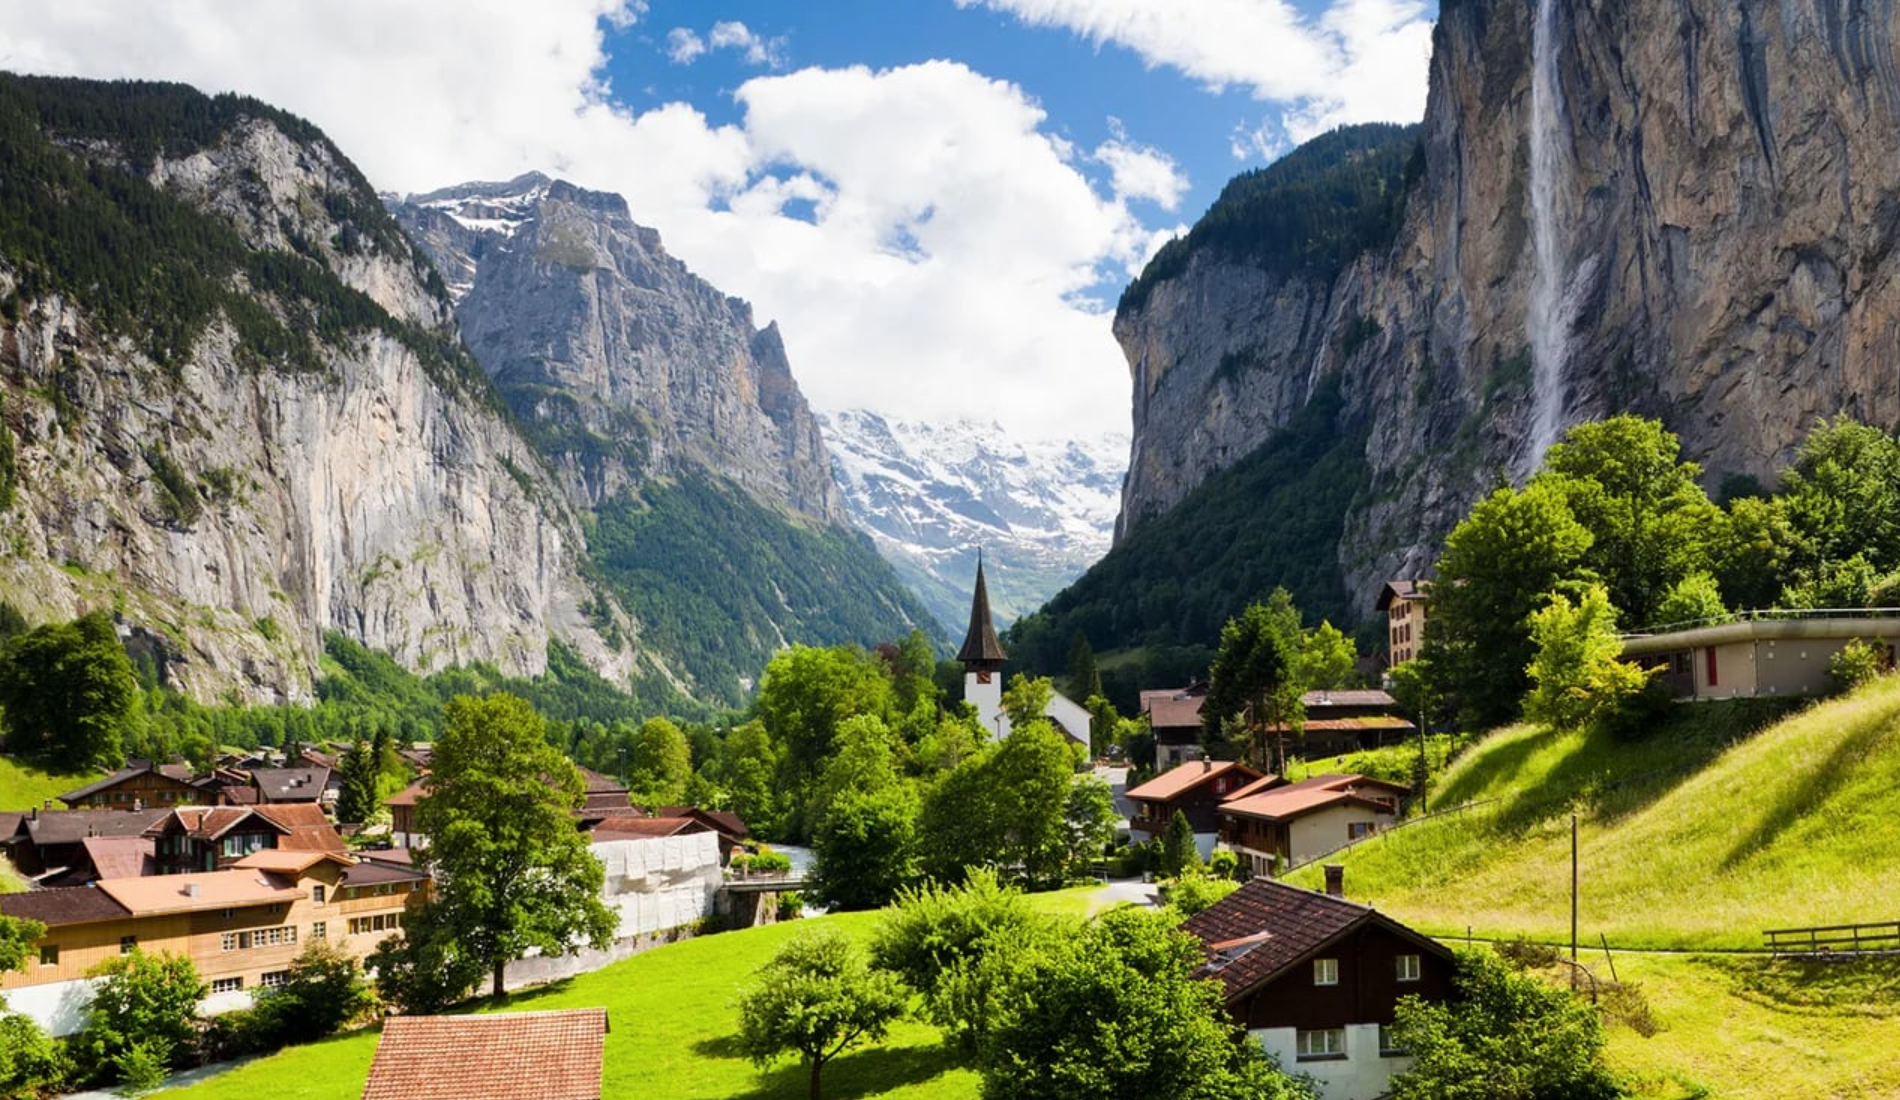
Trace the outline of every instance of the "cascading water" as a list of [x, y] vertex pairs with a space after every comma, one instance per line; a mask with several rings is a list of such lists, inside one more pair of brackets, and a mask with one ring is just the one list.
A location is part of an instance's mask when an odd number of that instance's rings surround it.
[[1535, 268], [1527, 302], [1526, 316], [1533, 370], [1532, 419], [1524, 465], [1525, 477], [1535, 471], [1561, 430], [1564, 412], [1564, 367], [1575, 306], [1566, 293], [1560, 205], [1568, 180], [1565, 136], [1561, 131], [1565, 109], [1557, 65], [1557, 37], [1555, 0], [1537, 0], [1532, 53], [1530, 152], [1531, 241]]

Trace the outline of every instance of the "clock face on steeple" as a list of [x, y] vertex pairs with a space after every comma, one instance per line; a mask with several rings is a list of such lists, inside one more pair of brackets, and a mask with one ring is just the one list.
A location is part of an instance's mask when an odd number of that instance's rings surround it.
[[982, 670], [975, 673], [977, 684], [990, 684], [992, 681], [992, 673], [986, 670]]

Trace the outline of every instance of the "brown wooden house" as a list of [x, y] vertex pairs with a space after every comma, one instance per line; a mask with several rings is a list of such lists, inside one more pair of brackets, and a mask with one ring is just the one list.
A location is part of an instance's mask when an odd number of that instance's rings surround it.
[[1368, 1100], [1385, 1094], [1390, 1077], [1411, 1064], [1403, 1051], [1394, 1047], [1389, 1033], [1398, 999], [1411, 994], [1432, 1002], [1451, 998], [1455, 959], [1449, 949], [1370, 908], [1343, 899], [1335, 866], [1329, 866], [1329, 893], [1319, 893], [1256, 877], [1225, 899], [1185, 922], [1183, 928], [1201, 940], [1207, 951], [1206, 975], [1220, 981], [1226, 1006], [1236, 1022], [1292, 1072], [1310, 1074], [1319, 1085], [1321, 1100]]
[[1210, 856], [1218, 831], [1218, 805], [1237, 791], [1264, 778], [1261, 773], [1246, 765], [1231, 761], [1201, 760], [1182, 764], [1126, 792], [1126, 796], [1138, 809], [1130, 824], [1130, 830], [1137, 840], [1151, 840], [1163, 836], [1176, 813], [1182, 813], [1193, 827], [1202, 859]]

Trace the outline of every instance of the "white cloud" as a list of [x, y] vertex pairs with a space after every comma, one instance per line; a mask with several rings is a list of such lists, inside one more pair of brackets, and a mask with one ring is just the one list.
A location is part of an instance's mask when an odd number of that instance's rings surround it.
[[716, 22], [706, 38], [712, 48], [733, 49], [741, 52], [748, 64], [776, 66], [783, 65], [784, 37], [765, 37], [755, 34], [741, 21]]
[[1341, 124], [1368, 121], [1416, 121], [1424, 114], [1432, 21], [1422, 0], [1338, 0], [1315, 20], [1284, 0], [963, 0], [955, 0], [962, 7], [981, 6], [1013, 15], [1028, 25], [1065, 28], [1099, 46], [1111, 44], [1134, 51], [1150, 66], [1169, 66], [1215, 90], [1235, 85], [1248, 89], [1256, 99], [1285, 105], [1281, 125], [1295, 143]]
[[660, 229], [670, 250], [723, 290], [752, 300], [762, 321], [779, 320], [802, 388], [819, 407], [865, 406], [910, 419], [995, 418], [1025, 437], [1065, 438], [1128, 426], [1128, 377], [1103, 304], [1089, 300], [1101, 273], [1136, 266], [1159, 242], [1124, 206], [1133, 196], [1159, 201], [1176, 187], [1163, 157], [1125, 140], [1094, 154], [1110, 167], [1114, 194], [1092, 188], [1079, 159], [1022, 89], [945, 61], [888, 70], [806, 70], [752, 79], [735, 92], [743, 122], [719, 126], [681, 102], [636, 114], [607, 100], [601, 80], [606, 26], [639, 18], [639, 5], [611, 0], [465, 0], [450, 9], [429, 0], [336, 0], [321, 6], [222, 1], [0, 0], [0, 67], [24, 71], [184, 80], [210, 91], [239, 90], [308, 117], [324, 128], [381, 189], [416, 191], [537, 169], [626, 195], [637, 220]]
[[682, 27], [674, 27], [668, 32], [666, 50], [667, 57], [675, 63], [683, 65], [690, 64], [705, 53], [707, 49], [706, 42], [690, 29]]
[[1150, 200], [1168, 211], [1174, 210], [1190, 185], [1172, 158], [1160, 150], [1130, 141], [1120, 120], [1110, 118], [1111, 138], [1097, 147], [1092, 157], [1110, 168], [1112, 192], [1121, 200]]

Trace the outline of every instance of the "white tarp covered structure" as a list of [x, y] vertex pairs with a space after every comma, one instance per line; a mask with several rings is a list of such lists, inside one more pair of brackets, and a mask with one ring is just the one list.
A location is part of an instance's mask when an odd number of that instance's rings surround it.
[[590, 848], [605, 868], [603, 899], [619, 916], [618, 938], [634, 937], [690, 924], [713, 913], [717, 892], [723, 881], [718, 835], [709, 831], [665, 837], [617, 839], [595, 842]]

